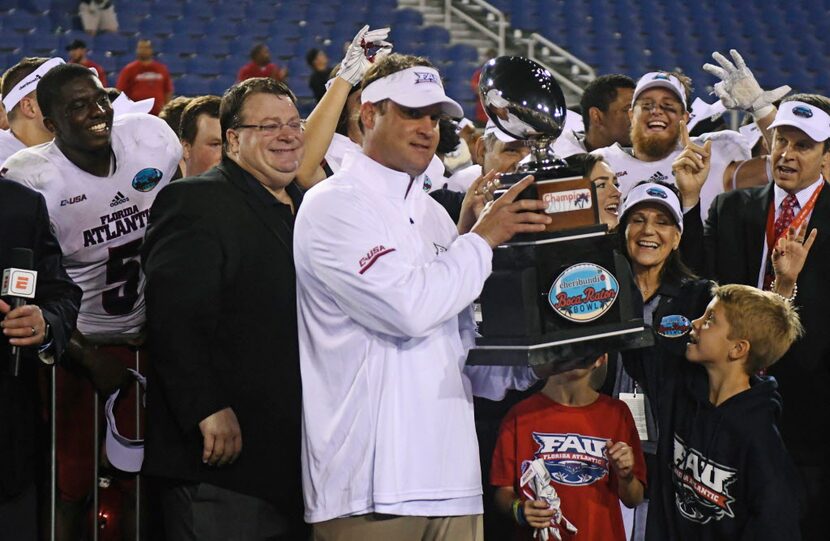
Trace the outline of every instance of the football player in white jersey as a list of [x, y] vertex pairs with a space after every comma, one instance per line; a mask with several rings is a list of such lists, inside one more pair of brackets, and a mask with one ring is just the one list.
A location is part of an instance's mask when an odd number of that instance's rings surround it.
[[[681, 123], [688, 122], [687, 102], [690, 92], [690, 80], [683, 75], [666, 72], [650, 72], [640, 78], [634, 93], [630, 112], [632, 148], [627, 150], [618, 144], [596, 150], [611, 166], [618, 178], [624, 196], [638, 181], [647, 180], [673, 182], [672, 164], [682, 150], [680, 143]], [[766, 159], [750, 159], [749, 143], [740, 133], [726, 130], [691, 139], [693, 143], [702, 146], [705, 141], [711, 140], [711, 167], [709, 177], [700, 194], [700, 212], [703, 220], [708, 213], [708, 209], [715, 196], [724, 191], [766, 183], [768, 179]], [[767, 117], [758, 120], [759, 125], [769, 124], [774, 116], [774, 107]]]
[[44, 127], [42, 114], [37, 102], [36, 91], [41, 77], [52, 68], [65, 62], [59, 58], [51, 58], [29, 57], [22, 60], [7, 70], [2, 77], [2, 86], [3, 106], [8, 117], [8, 130], [0, 130], [0, 164], [13, 154], [19, 150], [52, 140], [53, 135]]
[[175, 176], [182, 151], [178, 139], [164, 121], [148, 114], [125, 114], [115, 120], [107, 93], [93, 72], [79, 65], [67, 64], [51, 69], [39, 82], [37, 99], [47, 128], [54, 134], [54, 141], [18, 152], [2, 165], [3, 176], [40, 191], [46, 200], [54, 233], [60, 242], [67, 271], [84, 292], [76, 331], [69, 349], [71, 363], [68, 370], [58, 370], [57, 424], [59, 511], [58, 538], [79, 539], [77, 528], [81, 506], [92, 487], [92, 404], [94, 396], [86, 379], [70, 372], [74, 366], [87, 373], [96, 389], [105, 395], [128, 382], [125, 363], [136, 364], [144, 320], [143, 279], [138, 258], [151, 205], [158, 192]]
[[577, 154], [589, 152], [618, 143], [623, 147], [631, 146], [629, 112], [636, 83], [630, 77], [620, 74], [608, 74], [596, 78], [586, 86], [580, 101], [582, 129], [572, 129], [567, 121], [562, 133], [552, 145], [554, 153], [561, 159]]

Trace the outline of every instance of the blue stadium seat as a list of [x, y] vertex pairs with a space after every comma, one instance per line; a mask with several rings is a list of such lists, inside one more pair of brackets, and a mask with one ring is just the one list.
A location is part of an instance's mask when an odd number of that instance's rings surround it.
[[150, 17], [139, 22], [139, 31], [142, 36], [157, 37], [161, 37], [163, 38], [171, 35], [174, 33], [173, 22], [172, 20], [161, 18]]
[[201, 42], [195, 39], [184, 36], [176, 36], [175, 38], [168, 41], [165, 46], [164, 53], [166, 57], [176, 57], [184, 55], [192, 55], [200, 51]]
[[31, 33], [41, 30], [46, 31], [50, 31], [50, 19], [46, 16], [33, 14], [22, 10], [17, 10], [12, 14], [4, 15], [2, 25], [5, 30], [10, 30], [19, 33]]
[[229, 55], [229, 48], [227, 42], [207, 38], [201, 39], [199, 53], [203, 55], [208, 55], [214, 57], [225, 57]]
[[455, 63], [466, 62], [477, 62], [479, 57], [478, 51], [472, 46], [464, 44], [456, 44], [449, 47], [449, 56]]
[[222, 38], [237, 38], [240, 34], [240, 28], [238, 24], [229, 21], [225, 21], [217, 18], [210, 21], [205, 25], [206, 35], [209, 39]]
[[106, 33], [97, 35], [93, 40], [87, 39], [87, 43], [90, 43], [92, 48], [96, 50], [101, 54], [108, 52], [115, 55], [122, 55], [132, 53], [135, 48], [135, 40], [116, 34]]
[[49, 0], [19, 0], [18, 6], [22, 9], [34, 13], [42, 13], [46, 12], [50, 9], [52, 2]]
[[191, 38], [200, 37], [206, 34], [206, 21], [201, 19], [187, 18], [183, 18], [173, 22], [173, 33], [177, 39], [182, 36], [187, 36]]
[[0, 53], [9, 54], [9, 53], [18, 54], [23, 44], [19, 36], [11, 33], [0, 32]]
[[208, 56], [196, 56], [188, 61], [187, 64], [186, 71], [188, 75], [192, 75], [216, 77], [221, 75], [220, 65], [216, 58]]
[[280, 19], [278, 16], [279, 10], [273, 7], [256, 2], [245, 4], [244, 10], [245, 16], [244, 20], [249, 22], [256, 21], [272, 21]]
[[221, 76], [213, 79], [209, 82], [209, 93], [218, 96], [222, 96], [226, 90], [232, 86], [235, 82], [235, 77]]
[[19, 0], [0, 0], [0, 14], [5, 15], [17, 9], [18, 8]]
[[369, 24], [373, 28], [378, 28], [386, 26], [392, 26], [394, 22], [394, 17], [395, 9], [391, 7], [385, 7], [378, 5], [368, 12], [366, 17], [365, 24]]
[[189, 2], [182, 5], [182, 18], [185, 20], [189, 20], [193, 21], [196, 20], [207, 21], [214, 18], [211, 7], [202, 2]]
[[397, 26], [407, 25], [418, 26], [422, 25], [424, 21], [423, 16], [420, 12], [414, 9], [400, 9], [396, 11], [394, 18], [394, 24]]
[[241, 10], [238, 2], [222, 2], [224, 3], [217, 4], [216, 7], [211, 9], [215, 19], [226, 21], [234, 21], [239, 22], [245, 20], [245, 12], [242, 8]]
[[181, 78], [174, 83], [175, 91], [177, 95], [192, 96], [206, 95], [211, 93], [211, 87], [212, 79], [200, 77], [198, 76], [189, 75]]
[[54, 34], [48, 33], [34, 33], [23, 36], [23, 49], [27, 55], [36, 56], [63, 56], [60, 45], [60, 37]]
[[447, 46], [450, 42], [450, 32], [443, 27], [431, 25], [426, 27], [422, 30], [421, 35], [422, 39], [427, 42], [439, 43]]
[[[116, 57], [104, 55], [97, 55], [91, 59], [101, 65], [105, 72], [115, 72], [118, 68], [118, 63], [117, 65]], [[112, 80], [112, 85], [114, 85], [116, 81]]]
[[169, 1], [153, 5], [151, 11], [153, 19], [161, 18], [177, 20], [183, 17], [183, 5], [176, 2]]

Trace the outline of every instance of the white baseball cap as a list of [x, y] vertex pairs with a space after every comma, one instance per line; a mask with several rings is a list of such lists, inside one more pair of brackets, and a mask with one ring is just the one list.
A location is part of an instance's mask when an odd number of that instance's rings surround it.
[[623, 203], [619, 213], [621, 223], [623, 222], [627, 212], [637, 205], [643, 203], [649, 203], [661, 205], [666, 208], [674, 219], [681, 233], [683, 232], [683, 217], [680, 200], [672, 190], [662, 185], [652, 182], [648, 182], [636, 186], [632, 188]]
[[464, 116], [463, 109], [457, 102], [446, 96], [438, 71], [433, 68], [422, 66], [415, 66], [391, 74], [374, 81], [364, 88], [361, 97], [361, 103], [377, 103], [387, 98], [404, 107], [419, 108], [437, 104], [441, 104], [444, 113], [454, 118], [460, 118]]
[[818, 107], [795, 100], [781, 103], [779, 107], [774, 122], [768, 127], [773, 128], [781, 126], [790, 126], [795, 127], [803, 131], [812, 139], [818, 142], [822, 142], [830, 138], [830, 115]]
[[[105, 411], [107, 419], [107, 429], [105, 443], [105, 451], [110, 464], [121, 471], [136, 473], [140, 471], [143, 462], [144, 444], [144, 439], [130, 439], [123, 436], [118, 431], [113, 410], [120, 390], [116, 390], [108, 398], [105, 407]], [[128, 369], [136, 378], [146, 392], [146, 378], [132, 369]]]
[[484, 132], [485, 136], [492, 134], [496, 136], [496, 138], [505, 143], [513, 142], [517, 140], [497, 127], [493, 121], [488, 119]]
[[652, 88], [664, 88], [673, 91], [678, 97], [682, 103], [684, 110], [687, 108], [685, 89], [679, 79], [675, 76], [669, 73], [663, 72], [649, 72], [642, 76], [638, 81], [632, 99], [632, 107], [641, 93]]

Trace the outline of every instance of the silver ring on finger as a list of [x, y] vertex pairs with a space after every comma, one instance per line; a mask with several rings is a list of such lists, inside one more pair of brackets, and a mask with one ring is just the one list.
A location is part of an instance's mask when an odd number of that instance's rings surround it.
[[32, 332], [31, 336], [36, 336], [37, 334], [37, 330], [35, 326], [31, 327]]

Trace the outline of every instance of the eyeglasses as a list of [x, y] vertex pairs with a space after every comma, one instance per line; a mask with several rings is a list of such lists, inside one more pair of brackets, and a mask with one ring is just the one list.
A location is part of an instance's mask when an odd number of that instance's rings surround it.
[[306, 122], [305, 120], [296, 120], [284, 124], [279, 122], [261, 125], [262, 124], [248, 124], [238, 125], [233, 129], [241, 129], [246, 128], [255, 129], [269, 135], [273, 135], [279, 132], [284, 128], [286, 128], [292, 133], [298, 134], [303, 132], [305, 128]]
[[646, 112], [650, 114], [659, 107], [660, 110], [668, 115], [676, 115], [680, 113], [679, 106], [671, 104], [657, 104], [653, 102], [637, 102], [635, 106]]

